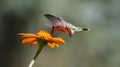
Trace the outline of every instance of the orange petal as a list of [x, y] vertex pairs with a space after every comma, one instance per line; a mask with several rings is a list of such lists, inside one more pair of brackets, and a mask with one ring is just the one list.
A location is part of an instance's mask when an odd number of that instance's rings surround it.
[[30, 43], [36, 41], [36, 38], [26, 38], [22, 40], [22, 44], [24, 44], [28, 42]]
[[30, 33], [20, 33], [17, 35], [21, 35], [23, 37], [37, 37], [37, 35]]
[[52, 42], [53, 43], [48, 43], [48, 46], [52, 48], [56, 47], [54, 46], [58, 47], [60, 46], [56, 43]]
[[61, 38], [51, 38], [51, 41], [53, 41], [57, 43], [65, 43], [65, 41]]
[[56, 46], [51, 43], [48, 43], [48, 46], [52, 48], [53, 48], [55, 47]]
[[60, 46], [56, 43], [53, 44], [57, 47], [58, 47]]
[[34, 42], [30, 42], [30, 46], [34, 46], [32, 45], [37, 44], [37, 41], [32, 41]]

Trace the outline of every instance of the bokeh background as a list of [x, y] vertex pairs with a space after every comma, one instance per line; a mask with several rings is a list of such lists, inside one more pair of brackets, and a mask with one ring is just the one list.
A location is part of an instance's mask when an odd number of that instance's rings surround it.
[[43, 15], [43, 14], [48, 13], [63, 17], [65, 20], [77, 26], [86, 27], [87, 27], [91, 29], [90, 31], [77, 33], [71, 37], [70, 37], [66, 34], [62, 32], [58, 31], [54, 33], [54, 36], [59, 36], [63, 38], [66, 42], [66, 44], [61, 44], [59, 48], [56, 48], [52, 49], [47, 46], [43, 49], [41, 53], [37, 59], [33, 67], [120, 67], [120, 0], [0, 0], [0, 67], [28, 67], [29, 64], [35, 53], [37, 49], [38, 45], [34, 45], [33, 47], [29, 46], [29, 44], [23, 45], [21, 43], [21, 39], [18, 35], [19, 32], [28, 32], [35, 33], [42, 29], [42, 30], [51, 31], [50, 27], [45, 26], [45, 23], [50, 23]]

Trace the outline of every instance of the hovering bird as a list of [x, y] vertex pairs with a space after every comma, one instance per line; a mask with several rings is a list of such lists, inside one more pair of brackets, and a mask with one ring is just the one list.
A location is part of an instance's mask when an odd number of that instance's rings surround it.
[[72, 24], [67, 22], [60, 17], [54, 16], [56, 15], [48, 14], [44, 14], [45, 17], [53, 23], [50, 23], [46, 25], [52, 27], [52, 32], [50, 33], [53, 33], [55, 31], [62, 31], [69, 34], [69, 36], [72, 36], [75, 32], [88, 31], [90, 29], [82, 27], [77, 27], [73, 25]]

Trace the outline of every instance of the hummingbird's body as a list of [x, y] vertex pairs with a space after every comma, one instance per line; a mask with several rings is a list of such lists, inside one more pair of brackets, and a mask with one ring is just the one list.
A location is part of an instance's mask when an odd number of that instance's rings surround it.
[[71, 36], [73, 35], [71, 34], [75, 34], [73, 33], [83, 31], [88, 31], [90, 29], [87, 28], [77, 27], [73, 25], [72, 24], [65, 21], [60, 17], [57, 17], [53, 15], [49, 14], [45, 14], [44, 16], [53, 23], [49, 24], [48, 25], [48, 26], [52, 26], [52, 32], [59, 30], [63, 31], [67, 33]]

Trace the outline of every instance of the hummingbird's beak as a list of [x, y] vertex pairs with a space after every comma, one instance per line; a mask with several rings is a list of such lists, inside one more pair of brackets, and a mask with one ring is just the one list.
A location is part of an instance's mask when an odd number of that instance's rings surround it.
[[86, 28], [82, 28], [83, 31], [89, 31], [91, 29]]

